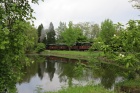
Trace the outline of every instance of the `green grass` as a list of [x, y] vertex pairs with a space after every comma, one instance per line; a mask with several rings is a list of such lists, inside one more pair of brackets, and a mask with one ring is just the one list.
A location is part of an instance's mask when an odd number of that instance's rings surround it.
[[49, 93], [116, 93], [112, 91], [110, 91], [98, 85], [94, 86], [90, 85], [86, 85], [88, 86], [79, 86], [71, 87], [57, 91], [58, 92], [46, 92]]
[[118, 83], [117, 86], [121, 86], [134, 87], [139, 87], [140, 89], [140, 77], [139, 79], [133, 80], [128, 80]]
[[43, 55], [48, 55], [62, 57], [68, 58], [79, 59], [85, 59], [86, 60], [90, 58], [91, 54], [92, 54], [92, 58], [94, 55], [94, 57], [98, 57], [99, 55], [103, 55], [103, 52], [92, 52], [92, 53], [88, 51], [67, 51], [53, 50], [46, 50], [41, 53]]
[[[125, 80], [125, 81], [121, 82], [120, 83], [116, 84], [115, 91], [117, 91], [117, 93], [122, 93], [121, 91], [125, 91], [125, 93], [140, 93], [140, 79], [136, 79], [136, 80]], [[124, 93], [124, 92], [123, 93]]]

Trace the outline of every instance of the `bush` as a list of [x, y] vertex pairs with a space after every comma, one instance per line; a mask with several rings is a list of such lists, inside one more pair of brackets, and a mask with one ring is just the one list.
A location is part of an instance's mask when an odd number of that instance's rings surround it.
[[38, 43], [36, 49], [37, 53], [39, 53], [43, 51], [44, 49], [45, 51], [45, 44], [43, 43]]

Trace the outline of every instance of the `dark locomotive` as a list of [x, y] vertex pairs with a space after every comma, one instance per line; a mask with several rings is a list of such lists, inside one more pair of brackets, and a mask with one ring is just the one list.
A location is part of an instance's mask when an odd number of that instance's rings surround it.
[[74, 46], [68, 47], [67, 45], [63, 43], [64, 44], [50, 44], [46, 45], [46, 49], [49, 50], [77, 50], [82, 51], [87, 50], [92, 46], [92, 42], [78, 42], [73, 45]]

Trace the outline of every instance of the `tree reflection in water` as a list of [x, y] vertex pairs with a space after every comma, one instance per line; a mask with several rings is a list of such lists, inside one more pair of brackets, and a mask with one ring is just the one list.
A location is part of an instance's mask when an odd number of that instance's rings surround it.
[[55, 70], [55, 62], [51, 62], [50, 60], [47, 61], [47, 65], [46, 72], [47, 72], [50, 79], [51, 82], [54, 76]]
[[[94, 81], [94, 85], [95, 83], [103, 85], [105, 88], [110, 89], [112, 88], [118, 79], [122, 77], [125, 78], [124, 72], [127, 73], [127, 70], [122, 69], [124, 68], [118, 68], [120, 67], [111, 64], [107, 64], [99, 62], [93, 62], [93, 63], [89, 65], [93, 67], [91, 68], [87, 67], [83, 69], [79, 68], [79, 65], [77, 65], [78, 60], [67, 59], [56, 57], [47, 57], [39, 56], [33, 57], [33, 56], [29, 58], [35, 61], [34, 62], [30, 67], [24, 67], [24, 68], [23, 72], [27, 72], [26, 73], [22, 78], [22, 80], [18, 83], [20, 84], [19, 86], [26, 82], [30, 85], [31, 81], [35, 86], [42, 84], [42, 88], [47, 91], [51, 91], [59, 88], [59, 90], [61, 86], [68, 86], [70, 87], [76, 84], [86, 84], [86, 83]], [[83, 61], [81, 61], [81, 63], [85, 64], [86, 67], [87, 62]], [[39, 82], [33, 83], [34, 79]], [[76, 71], [80, 71], [80, 75], [79, 72]], [[53, 87], [50, 86], [54, 85], [53, 86]], [[76, 69], [77, 67], [78, 69]], [[39, 77], [39, 81], [38, 79]], [[46, 88], [47, 86], [47, 90]], [[33, 88], [32, 90], [34, 90]]]
[[39, 63], [38, 66], [38, 75], [42, 81], [42, 77], [43, 78], [46, 66], [45, 64], [47, 63], [43, 62], [41, 63]]

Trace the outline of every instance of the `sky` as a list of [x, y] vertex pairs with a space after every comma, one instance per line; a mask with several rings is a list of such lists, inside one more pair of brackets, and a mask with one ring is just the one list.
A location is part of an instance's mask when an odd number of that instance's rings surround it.
[[31, 7], [34, 9], [35, 13], [33, 14], [36, 18], [35, 22], [34, 20], [35, 27], [37, 27], [42, 23], [45, 28], [49, 28], [48, 27], [51, 21], [56, 29], [57, 28], [60, 22], [65, 22], [68, 24], [69, 21], [71, 21], [75, 24], [81, 22], [90, 22], [100, 24], [106, 19], [109, 19], [113, 21], [113, 23], [115, 23], [119, 22], [123, 24], [125, 24], [131, 19], [136, 20], [140, 19], [140, 10], [136, 9], [135, 9], [131, 6], [135, 3], [130, 3], [129, 0], [44, 0], [44, 2], [43, 2], [41, 0], [39, 1], [39, 5], [37, 4], [31, 4]]

